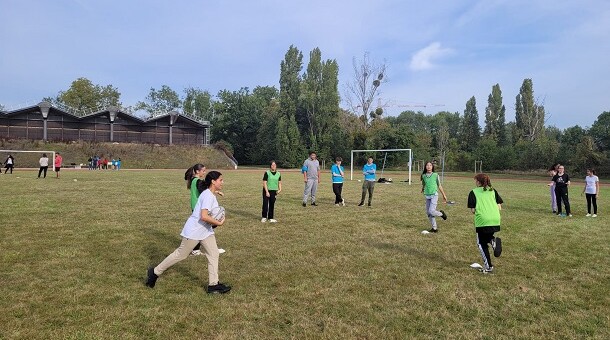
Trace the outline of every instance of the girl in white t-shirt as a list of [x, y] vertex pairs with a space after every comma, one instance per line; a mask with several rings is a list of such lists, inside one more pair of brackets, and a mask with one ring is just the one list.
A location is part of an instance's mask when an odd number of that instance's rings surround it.
[[[587, 175], [585, 179], [585, 185], [581, 194], [582, 196], [583, 192], [586, 196], [587, 204], [587, 212], [586, 216], [597, 217], [597, 198], [599, 194], [599, 178], [595, 174], [595, 169], [587, 169], [586, 171]], [[593, 205], [593, 214], [591, 214], [591, 205]]]
[[210, 171], [206, 176], [204, 182], [205, 189], [199, 197], [191, 215], [185, 223], [181, 233], [182, 239], [180, 246], [171, 254], [164, 259], [160, 264], [153, 268], [148, 269], [146, 285], [152, 289], [155, 285], [156, 281], [163, 272], [175, 264], [187, 258], [195, 246], [200, 243], [208, 262], [209, 284], [207, 290], [208, 294], [219, 293], [223, 294], [230, 291], [231, 287], [220, 283], [218, 277], [218, 272], [219, 252], [216, 241], [214, 232], [214, 228], [224, 224], [225, 218], [223, 217], [220, 221], [213, 218], [208, 214], [211, 210], [219, 206], [214, 192], [222, 191], [223, 181], [222, 174], [217, 171]]

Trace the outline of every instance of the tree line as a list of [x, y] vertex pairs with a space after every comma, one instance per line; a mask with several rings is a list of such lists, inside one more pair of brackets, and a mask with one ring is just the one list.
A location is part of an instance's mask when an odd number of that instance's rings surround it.
[[[516, 170], [523, 171], [544, 169], [557, 162], [563, 163], [572, 171], [583, 173], [586, 167], [593, 167], [603, 174], [610, 174], [610, 112], [602, 112], [590, 127], [573, 126], [563, 130], [546, 125], [547, 116], [544, 105], [535, 98], [532, 79], [524, 79], [518, 94], [514, 101], [515, 121], [506, 121], [506, 107], [499, 83], [492, 86], [484, 113], [484, 126], [480, 126], [475, 96], [466, 101], [463, 113], [443, 111], [430, 115], [409, 110], [392, 117], [383, 116], [383, 106], [374, 106], [379, 87], [385, 83], [386, 64], [374, 64], [366, 53], [362, 60], [353, 59], [354, 78], [345, 85], [344, 100], [350, 109], [341, 108], [338, 78], [339, 66], [335, 59], [323, 59], [319, 48], [312, 49], [305, 64], [302, 51], [291, 45], [280, 64], [279, 89], [274, 86], [258, 86], [253, 89], [221, 90], [214, 96], [207, 91], [192, 87], [184, 88], [182, 95], [164, 84], [160, 89], [151, 88], [146, 98], [131, 107], [124, 107], [120, 101], [120, 91], [111, 85], [99, 86], [84, 78], [76, 79], [68, 90], [59, 92], [57, 96], [43, 99], [58, 104], [67, 105], [82, 111], [91, 111], [101, 107], [118, 106], [129, 112], [144, 112], [149, 115], [177, 110], [207, 120], [212, 124], [211, 141], [220, 147], [231, 151], [240, 164], [265, 164], [274, 159], [280, 167], [298, 167], [311, 149], [315, 150], [321, 159], [330, 161], [338, 156], [349, 159], [351, 149], [373, 149], [412, 148], [416, 160], [440, 159], [445, 154], [446, 169], [454, 171], [472, 170], [475, 159], [483, 161], [485, 170]], [[395, 165], [406, 165], [407, 160], [399, 154], [388, 154], [388, 160]]]

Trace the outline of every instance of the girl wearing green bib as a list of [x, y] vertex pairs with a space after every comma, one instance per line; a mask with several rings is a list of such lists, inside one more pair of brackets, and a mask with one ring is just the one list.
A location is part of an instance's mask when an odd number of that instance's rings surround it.
[[262, 196], [263, 200], [262, 209], [262, 215], [261, 222], [265, 222], [276, 223], [277, 221], [274, 217], [274, 207], [276, 199], [276, 195], [281, 192], [281, 175], [277, 168], [275, 161], [271, 161], [270, 166], [270, 170], [265, 171], [263, 178], [263, 189]]
[[500, 237], [494, 237], [494, 233], [500, 231], [501, 218], [500, 213], [503, 201], [496, 190], [492, 188], [489, 176], [485, 174], [477, 174], [474, 178], [477, 187], [470, 192], [468, 198], [468, 207], [474, 215], [474, 222], [477, 235], [477, 244], [483, 260], [483, 268], [480, 270], [484, 273], [488, 273], [493, 271], [493, 267], [488, 247], [488, 244], [491, 244], [495, 257], [500, 257], [502, 250], [502, 245]]
[[432, 227], [428, 232], [435, 233], [438, 231], [435, 217], [442, 217], [445, 221], [448, 217], [443, 210], [437, 211], [436, 209], [438, 201], [438, 191], [440, 191], [443, 197], [443, 201], [447, 203], [447, 198], [439, 179], [438, 175], [435, 171], [435, 165], [431, 162], [427, 162], [425, 165], [424, 170], [421, 176], [422, 188], [421, 192], [425, 195], [426, 201], [426, 212]]

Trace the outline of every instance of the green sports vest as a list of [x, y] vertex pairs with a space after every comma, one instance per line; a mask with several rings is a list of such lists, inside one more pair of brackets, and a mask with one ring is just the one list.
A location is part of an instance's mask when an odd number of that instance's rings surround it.
[[200, 179], [196, 177], [192, 179], [190, 189], [190, 196], [191, 206], [191, 210], [194, 210], [194, 208], [198, 200], [198, 198], [200, 194], [197, 189], [197, 181]]
[[279, 188], [279, 181], [280, 175], [279, 171], [276, 171], [275, 175], [269, 170], [267, 170], [267, 189], [277, 191]]
[[472, 190], [476, 198], [476, 206], [474, 222], [475, 222], [475, 227], [498, 226], [500, 225], [501, 221], [500, 211], [495, 198], [495, 190], [484, 191], [482, 187], [478, 187]]
[[434, 195], [438, 190], [438, 174], [434, 172], [428, 177], [426, 174], [422, 174], [421, 179], [422, 177], [422, 181], [424, 184], [424, 195]]

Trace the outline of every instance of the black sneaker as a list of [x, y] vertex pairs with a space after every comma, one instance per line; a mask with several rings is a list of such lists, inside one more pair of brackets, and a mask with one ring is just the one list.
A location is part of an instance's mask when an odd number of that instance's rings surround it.
[[363, 206], [364, 204], [364, 202], [361, 202], [357, 205], [359, 206]]
[[371, 207], [371, 203], [369, 201], [368, 206], [369, 207]]
[[208, 294], [223, 294], [228, 293], [231, 289], [231, 287], [223, 284], [219, 282], [218, 284], [210, 286], [208, 286], [207, 291]]
[[313, 203], [312, 201], [311, 206], [317, 206], [317, 205], [314, 201]]
[[442, 214], [441, 217], [443, 220], [447, 220], [447, 216], [446, 213], [442, 210], [440, 210], [441, 214]]
[[156, 283], [157, 278], [158, 280], [158, 274], [157, 276], [154, 272], [154, 268], [152, 267], [150, 267], [147, 272], [147, 276], [146, 285], [147, 286], [150, 288], [154, 288]]
[[479, 269], [480, 272], [484, 274], [493, 274], [494, 267], [492, 266], [488, 268], [489, 269], [483, 268]]
[[304, 201], [302, 204], [303, 207], [306, 207], [306, 203]]
[[438, 231], [438, 229], [431, 228], [431, 229], [427, 231], [430, 233], [437, 233]]
[[502, 245], [501, 238], [497, 237], [493, 240], [492, 240], [491, 244], [494, 251], [494, 256], [499, 258], [502, 252]]

